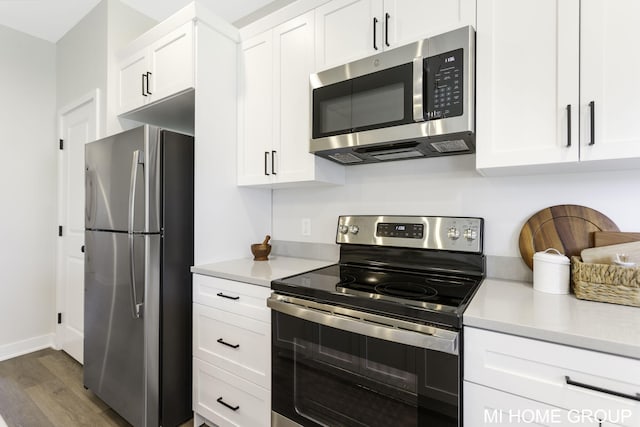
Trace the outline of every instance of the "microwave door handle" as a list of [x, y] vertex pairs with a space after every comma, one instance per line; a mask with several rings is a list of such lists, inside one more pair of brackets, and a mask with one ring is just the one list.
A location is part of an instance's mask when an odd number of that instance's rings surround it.
[[414, 122], [420, 122], [425, 121], [424, 114], [424, 97], [423, 80], [424, 76], [423, 65], [424, 60], [423, 57], [418, 57], [413, 59], [413, 114]]
[[140, 310], [143, 304], [138, 304], [136, 285], [135, 245], [135, 233], [134, 229], [135, 223], [136, 187], [138, 176], [138, 167], [144, 164], [143, 156], [141, 150], [134, 150], [132, 160], [130, 186], [129, 198], [128, 221], [129, 258], [129, 268], [130, 278], [129, 276], [130, 285], [132, 316], [137, 319], [141, 317]]

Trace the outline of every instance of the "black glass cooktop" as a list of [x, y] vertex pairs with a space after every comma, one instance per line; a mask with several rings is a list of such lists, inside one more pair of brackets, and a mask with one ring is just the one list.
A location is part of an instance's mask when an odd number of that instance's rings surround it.
[[338, 264], [274, 281], [271, 286], [276, 292], [343, 305], [362, 310], [459, 328], [461, 324], [462, 313], [481, 281], [483, 277], [447, 272], [414, 272], [380, 268]]

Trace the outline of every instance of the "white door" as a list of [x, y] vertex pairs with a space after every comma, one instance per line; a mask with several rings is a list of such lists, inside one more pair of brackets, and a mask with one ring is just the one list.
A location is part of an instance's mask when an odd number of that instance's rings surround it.
[[133, 110], [142, 106], [146, 102], [147, 98], [145, 96], [147, 79], [142, 77], [149, 71], [147, 61], [146, 50], [141, 50], [120, 62], [118, 74], [118, 101], [117, 112], [120, 114]]
[[280, 182], [295, 182], [313, 179], [315, 156], [309, 152], [310, 126], [309, 75], [313, 72], [315, 59], [314, 51], [308, 47], [313, 46], [314, 28], [314, 13], [309, 12], [274, 29], [274, 97], [274, 127], [273, 134], [275, 154], [275, 181]]
[[315, 11], [315, 21], [316, 65], [318, 70], [328, 68], [383, 51], [383, 41], [382, 0], [335, 0], [318, 7]]
[[581, 42], [580, 97], [581, 107], [581, 160], [619, 159], [640, 157], [640, 96], [640, 51], [637, 46], [636, 38], [630, 30], [637, 27], [640, 20], [640, 3], [636, 0], [582, 0], [581, 5]]
[[61, 110], [59, 114], [59, 132], [63, 148], [60, 152], [59, 173], [59, 223], [62, 227], [62, 234], [59, 238], [57, 276], [58, 311], [61, 322], [58, 326], [57, 333], [58, 346], [81, 363], [83, 362], [84, 298], [84, 256], [83, 252], [84, 236], [84, 147], [86, 143], [98, 138], [97, 116], [98, 94], [97, 91]]
[[383, 44], [385, 48], [391, 48], [468, 25], [475, 27], [476, 9], [475, 0], [444, 1], [438, 0], [384, 0], [384, 14], [382, 18], [385, 23]]
[[238, 149], [238, 185], [259, 185], [272, 183], [273, 103], [273, 48], [272, 31], [270, 30], [242, 43], [240, 63], [240, 90], [238, 106], [239, 110]]
[[513, 0], [509, 1], [491, 0], [477, 0], [476, 115], [476, 161], [478, 170], [558, 163], [576, 163], [578, 159], [579, 38], [579, 0]]
[[186, 24], [163, 37], [152, 45], [149, 50], [150, 70], [149, 82], [150, 102], [154, 102], [167, 96], [175, 94], [187, 89], [194, 87], [194, 60], [193, 21]]

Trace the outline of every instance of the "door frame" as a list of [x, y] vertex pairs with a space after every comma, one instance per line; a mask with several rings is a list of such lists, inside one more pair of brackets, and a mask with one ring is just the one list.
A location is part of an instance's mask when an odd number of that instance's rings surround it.
[[[95, 116], [95, 139], [100, 138], [100, 89], [97, 88], [91, 91], [67, 104], [59, 109], [57, 115], [57, 129], [58, 139], [64, 139], [64, 133], [63, 124], [64, 116], [76, 109], [88, 104], [93, 104], [93, 112]], [[58, 238], [56, 252], [56, 297], [55, 314], [64, 312], [65, 304], [66, 289], [63, 285], [62, 266], [64, 259], [64, 239]], [[65, 163], [64, 151], [59, 149], [58, 154], [57, 177], [57, 218], [58, 224], [63, 224], [65, 217], [66, 191], [64, 183]], [[55, 318], [55, 328], [54, 349], [61, 350], [63, 346], [64, 334], [64, 324], [58, 324]]]

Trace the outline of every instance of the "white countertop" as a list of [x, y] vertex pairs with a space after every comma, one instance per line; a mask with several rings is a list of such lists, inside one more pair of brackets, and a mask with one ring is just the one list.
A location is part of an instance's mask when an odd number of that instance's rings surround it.
[[613, 304], [580, 300], [573, 295], [556, 295], [535, 291], [531, 283], [486, 279], [465, 311], [462, 321], [465, 325], [593, 350], [640, 359], [640, 308]]
[[288, 257], [274, 256], [270, 256], [268, 261], [255, 261], [251, 258], [233, 260], [195, 266], [191, 267], [191, 272], [194, 273], [249, 283], [262, 286], [269, 287], [271, 280], [277, 279], [297, 274], [335, 264], [337, 261], [329, 261]]

